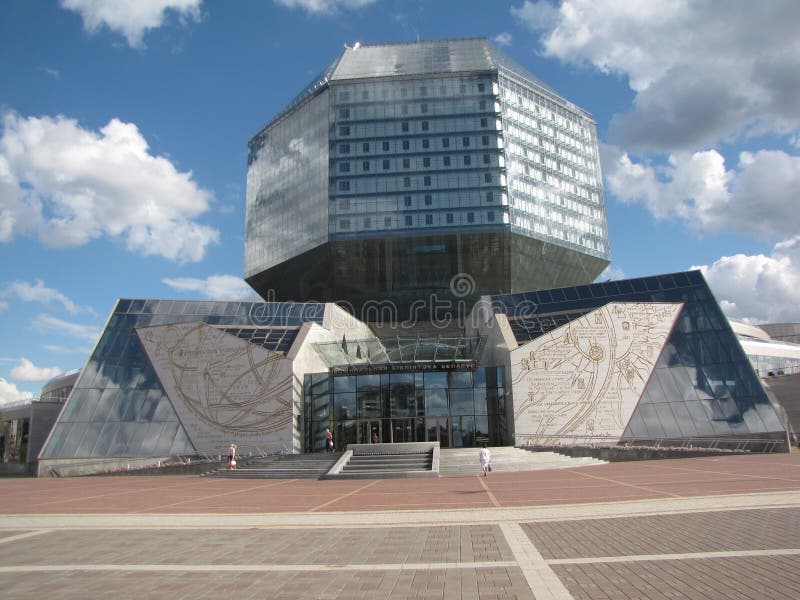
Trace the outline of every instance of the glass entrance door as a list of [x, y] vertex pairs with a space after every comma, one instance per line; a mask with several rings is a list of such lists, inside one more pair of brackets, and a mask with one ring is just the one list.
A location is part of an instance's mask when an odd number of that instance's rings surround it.
[[365, 444], [382, 442], [383, 440], [381, 424], [380, 420], [375, 419], [375, 420], [359, 420], [358, 439], [358, 443]]
[[438, 441], [441, 448], [450, 448], [449, 420], [445, 417], [431, 417], [426, 419], [427, 441]]

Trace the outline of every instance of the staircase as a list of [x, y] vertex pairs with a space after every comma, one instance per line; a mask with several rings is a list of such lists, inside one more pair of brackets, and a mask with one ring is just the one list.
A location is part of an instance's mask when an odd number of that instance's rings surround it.
[[432, 471], [432, 451], [416, 453], [358, 455], [354, 454], [335, 477], [343, 479], [370, 478], [404, 478], [413, 477], [436, 476]]
[[[605, 464], [605, 461], [588, 457], [573, 458], [550, 452], [534, 452], [514, 447], [490, 447], [493, 472], [508, 472], [568, 468], [593, 465]], [[440, 449], [439, 475], [476, 475], [482, 473], [479, 459], [479, 448], [463, 449]]]
[[319, 479], [329, 471], [341, 457], [342, 453], [336, 452], [334, 453], [286, 454], [242, 459], [236, 470], [231, 470], [223, 467], [202, 475], [207, 477], [249, 479]]

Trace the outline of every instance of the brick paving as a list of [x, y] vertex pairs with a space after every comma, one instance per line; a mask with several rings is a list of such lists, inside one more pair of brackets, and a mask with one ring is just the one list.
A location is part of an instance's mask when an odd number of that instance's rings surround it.
[[800, 454], [764, 456], [739, 456], [613, 464], [582, 468], [415, 480], [220, 480], [186, 476], [134, 477], [96, 477], [65, 479], [0, 479], [0, 592], [3, 598], [150, 598], [391, 599], [395, 598], [468, 599], [581, 599], [742, 598], [763, 599], [800, 597]]

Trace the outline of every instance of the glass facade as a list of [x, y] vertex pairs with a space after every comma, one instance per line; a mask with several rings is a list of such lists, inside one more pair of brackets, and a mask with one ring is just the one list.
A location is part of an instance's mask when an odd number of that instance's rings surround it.
[[324, 308], [323, 304], [299, 304], [121, 299], [117, 304], [92, 354], [80, 375], [69, 398], [41, 453], [41, 458], [143, 457], [187, 454], [195, 451], [168, 398], [135, 332], [136, 328], [191, 322], [203, 322], [271, 350], [286, 353], [302, 324], [308, 322], [322, 323]]
[[[449, 302], [473, 303], [479, 296], [500, 290], [535, 289], [593, 281], [608, 264], [610, 257], [594, 121], [586, 113], [562, 98], [482, 38], [363, 46], [347, 49], [269, 125], [251, 140], [248, 176], [245, 278], [265, 299], [347, 302], [362, 320], [370, 320], [360, 310], [365, 303], [391, 301], [400, 319], [407, 318], [415, 301], [422, 299], [430, 310], [430, 296]], [[450, 294], [453, 279], [471, 277], [470, 295]], [[418, 317], [433, 318], [427, 310]]]
[[331, 427], [337, 449], [343, 449], [350, 443], [394, 443], [428, 441], [438, 441], [442, 447], [473, 447], [482, 440], [494, 445], [508, 444], [502, 367], [481, 367], [473, 369], [435, 369], [434, 362], [426, 365], [408, 365], [408, 370], [376, 373], [362, 372], [356, 375], [323, 373], [306, 375], [304, 383], [305, 447], [310, 451], [325, 451], [325, 427]]
[[517, 341], [522, 343], [540, 336], [610, 302], [680, 302], [684, 305], [623, 435], [623, 441], [691, 439], [715, 439], [786, 438], [786, 429], [766, 394], [743, 349], [699, 271], [687, 272], [519, 294], [500, 295], [491, 297], [493, 311], [506, 314]]

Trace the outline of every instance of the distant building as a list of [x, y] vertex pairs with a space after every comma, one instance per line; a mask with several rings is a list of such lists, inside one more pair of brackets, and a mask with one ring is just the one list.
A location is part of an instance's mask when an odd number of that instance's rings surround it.
[[595, 123], [589, 114], [563, 98], [484, 39], [457, 39], [360, 46], [346, 49], [272, 121], [250, 141], [248, 159], [245, 280], [266, 300], [341, 301], [364, 321], [433, 317], [436, 303], [456, 301], [472, 305], [480, 295], [591, 283], [609, 264], [610, 254]]

